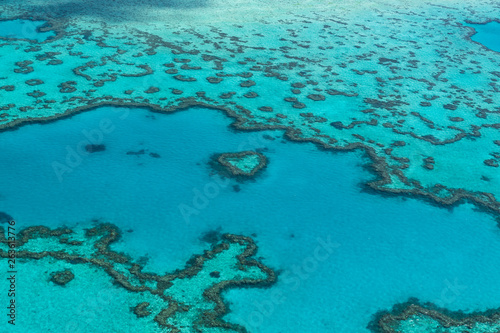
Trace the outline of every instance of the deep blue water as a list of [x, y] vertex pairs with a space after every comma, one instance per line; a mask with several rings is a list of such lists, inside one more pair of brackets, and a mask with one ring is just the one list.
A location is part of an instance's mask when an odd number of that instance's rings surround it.
[[46, 22], [44, 21], [34, 21], [17, 19], [15, 20], [0, 21], [0, 37], [35, 40], [41, 42], [55, 35], [54, 31], [42, 32], [38, 31], [38, 28], [42, 27]]
[[[468, 204], [451, 210], [438, 208], [414, 199], [390, 198], [361, 192], [360, 183], [375, 177], [361, 166], [367, 162], [361, 152], [333, 153], [318, 150], [314, 145], [281, 141], [282, 132], [235, 132], [229, 129], [230, 119], [216, 111], [198, 108], [167, 115], [157, 114], [141, 109], [123, 109], [107, 107], [80, 114], [71, 118], [42, 125], [25, 126], [0, 136], [0, 167], [3, 172], [0, 182], [0, 210], [13, 216], [20, 226], [44, 224], [54, 227], [63, 225], [87, 224], [93, 219], [111, 222], [125, 230], [133, 229], [116, 248], [138, 257], [147, 254], [152, 258], [146, 270], [161, 272], [182, 267], [193, 253], [199, 253], [208, 246], [198, 239], [203, 232], [219, 228], [224, 232], [255, 236], [264, 263], [281, 272], [279, 281], [273, 288], [233, 290], [224, 294], [234, 310], [227, 319], [246, 325], [252, 332], [367, 332], [366, 326], [375, 312], [414, 296], [454, 310], [483, 310], [500, 306], [500, 265], [500, 230], [491, 216], [476, 211]], [[211, 154], [259, 148], [267, 148], [269, 166], [256, 181], [240, 184], [241, 192], [234, 191], [235, 182], [218, 184], [211, 176], [207, 164]], [[105, 151], [91, 154], [79, 153], [89, 133], [99, 140], [101, 130]], [[183, 216], [180, 208], [189, 206], [198, 210], [195, 215]], [[330, 254], [317, 247], [324, 242], [333, 244]], [[147, 150], [145, 155], [127, 155], [127, 151]], [[203, 201], [198, 194], [206, 191], [211, 198]], [[262, 139], [263, 133], [276, 137], [274, 141]], [[150, 157], [149, 152], [160, 154], [160, 158]]]
[[475, 41], [480, 43], [490, 49], [494, 51], [500, 52], [500, 23], [495, 21], [485, 24], [474, 24], [476, 25], [468, 24], [468, 25], [474, 28], [477, 33], [470, 38]]

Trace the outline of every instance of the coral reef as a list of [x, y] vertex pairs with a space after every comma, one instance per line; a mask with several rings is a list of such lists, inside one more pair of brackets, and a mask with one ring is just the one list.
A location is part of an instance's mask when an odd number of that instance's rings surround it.
[[[116, 226], [109, 224], [102, 224], [89, 229], [75, 230], [66, 228], [52, 229], [41, 226], [29, 227], [18, 233], [16, 244], [18, 265], [30, 260], [36, 261], [46, 258], [64, 262], [71, 265], [74, 269], [55, 272], [51, 275], [50, 281], [70, 289], [74, 275], [73, 271], [77, 270], [79, 265], [89, 265], [107, 273], [115, 285], [120, 287], [126, 293], [146, 293], [165, 306], [159, 312], [150, 307], [148, 302], [130, 305], [131, 311], [139, 318], [149, 318], [161, 327], [180, 332], [182, 322], [182, 329], [200, 330], [219, 327], [220, 332], [245, 332], [245, 328], [238, 325], [229, 323], [221, 319], [229, 311], [221, 296], [222, 292], [229, 288], [252, 287], [263, 287], [274, 284], [276, 277], [273, 271], [252, 258], [258, 249], [251, 238], [227, 234], [223, 235], [220, 240], [213, 243], [212, 248], [201, 255], [194, 255], [184, 269], [165, 274], [146, 273], [140, 264], [127, 255], [110, 250], [110, 246], [120, 238], [121, 232]], [[0, 257], [8, 258], [8, 245], [4, 229], [0, 227]], [[41, 239], [44, 246], [40, 246]], [[93, 278], [82, 276], [79, 278]]]

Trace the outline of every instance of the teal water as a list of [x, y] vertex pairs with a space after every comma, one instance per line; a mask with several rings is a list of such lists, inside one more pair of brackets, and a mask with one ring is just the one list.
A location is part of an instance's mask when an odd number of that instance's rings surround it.
[[[282, 132], [236, 132], [228, 128], [231, 119], [216, 111], [199, 108], [167, 115], [152, 113], [146, 110], [105, 107], [47, 124], [26, 126], [0, 135], [1, 167], [3, 175], [0, 179], [0, 210], [14, 217], [19, 227], [33, 225], [61, 226], [90, 225], [93, 219], [114, 223], [124, 230], [130, 229], [116, 249], [139, 257], [147, 254], [151, 259], [145, 270], [162, 272], [182, 267], [193, 253], [200, 253], [207, 246], [198, 238], [205, 232], [219, 228], [224, 232], [254, 236], [265, 264], [281, 272], [278, 283], [269, 289], [232, 290], [224, 294], [233, 311], [226, 319], [245, 325], [252, 332], [369, 332], [366, 328], [374, 313], [414, 297], [454, 310], [472, 311], [498, 307], [500, 297], [499, 266], [495, 264], [500, 258], [500, 230], [492, 217], [477, 211], [470, 205], [462, 205], [452, 210], [435, 207], [417, 200], [385, 197], [361, 192], [361, 184], [374, 177], [363, 165], [368, 161], [361, 152], [335, 153], [320, 151], [314, 145], [288, 142], [281, 139]], [[212, 178], [208, 163], [212, 154], [256, 149], [261, 147], [270, 164], [255, 181], [241, 184]], [[105, 151], [87, 154], [83, 149], [89, 139], [107, 146]], [[106, 333], [106, 318], [97, 315]], [[320, 251], [323, 243], [329, 243], [328, 252]], [[61, 306], [60, 311], [72, 311], [73, 307]], [[144, 149], [143, 155], [126, 154]], [[29, 285], [18, 291], [29, 294]], [[275, 140], [265, 140], [263, 134], [271, 135]], [[192, 214], [186, 214], [186, 207], [192, 208]], [[235, 191], [233, 185], [239, 185], [241, 191]]]
[[44, 41], [56, 35], [53, 31], [44, 32], [40, 32], [38, 29], [45, 25], [47, 23], [44, 21], [33, 21], [27, 20], [17, 19], [15, 20], [0, 21], [0, 37], [23, 39], [35, 40], [39, 42]]
[[475, 41], [496, 52], [500, 52], [500, 22], [493, 21], [486, 24], [467, 24], [472, 27], [476, 30], [476, 34], [470, 38]]

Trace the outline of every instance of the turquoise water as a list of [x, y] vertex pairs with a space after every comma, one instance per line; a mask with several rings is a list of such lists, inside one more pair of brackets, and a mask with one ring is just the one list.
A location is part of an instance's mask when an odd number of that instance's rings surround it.
[[493, 51], [500, 52], [500, 22], [493, 21], [486, 24], [467, 24], [475, 29], [477, 33], [471, 37], [473, 40], [482, 44]]
[[[252, 332], [369, 332], [366, 328], [374, 313], [414, 297], [454, 310], [472, 311], [498, 307], [500, 297], [499, 266], [494, 264], [500, 260], [500, 230], [491, 216], [477, 211], [470, 205], [462, 205], [452, 210], [435, 207], [417, 200], [385, 197], [361, 192], [361, 184], [374, 177], [363, 165], [367, 160], [361, 152], [335, 153], [320, 151], [313, 145], [282, 141], [282, 132], [236, 132], [229, 129], [230, 119], [216, 111], [199, 108], [167, 115], [154, 113], [144, 110], [105, 107], [47, 124], [26, 126], [0, 135], [1, 167], [4, 176], [0, 178], [0, 210], [14, 217], [19, 227], [33, 225], [61, 226], [90, 225], [93, 219], [114, 223], [124, 230], [131, 229], [116, 248], [137, 258], [147, 254], [151, 259], [145, 270], [160, 272], [182, 267], [193, 253], [200, 253], [207, 245], [198, 239], [204, 232], [220, 228], [224, 232], [254, 236], [264, 263], [282, 274], [271, 289], [251, 289], [233, 290], [224, 294], [233, 311], [226, 319], [244, 325]], [[239, 183], [212, 178], [208, 162], [214, 153], [259, 149], [269, 158], [269, 165], [254, 182]], [[104, 151], [86, 154], [84, 148], [89, 139], [106, 147]], [[18, 292], [30, 294], [30, 286], [23, 286]], [[321, 250], [324, 243], [331, 244], [326, 252]], [[194, 208], [192, 215], [186, 214], [186, 207]], [[145, 154], [126, 154], [144, 149]], [[275, 140], [264, 139], [263, 134], [271, 135]], [[60, 311], [71, 311], [72, 307], [64, 307]], [[104, 333], [107, 318], [102, 318]]]
[[[299, 130], [304, 138], [318, 138], [337, 148], [352, 144], [368, 146], [388, 163], [382, 170], [390, 174], [391, 182], [379, 189], [411, 191], [433, 196], [440, 187], [439, 197], [451, 197], [460, 188], [473, 197], [482, 191], [492, 195], [477, 197], [494, 210], [500, 212], [500, 176], [496, 167], [500, 163], [495, 105], [500, 105], [500, 95], [489, 88], [499, 64], [491, 51], [464, 38], [470, 30], [460, 25], [468, 11], [455, 11], [425, 3], [417, 10], [406, 8], [402, 11], [380, 7], [391, 19], [362, 8], [372, 2], [348, 0], [363, 3], [362, 7], [326, 1], [311, 1], [306, 9], [294, 2], [280, 8], [263, 6], [252, 1], [236, 16], [229, 15], [224, 6], [199, 10], [179, 10], [176, 21], [156, 16], [166, 12], [142, 8], [132, 22], [110, 23], [103, 17], [90, 15], [97, 7], [85, 7], [85, 14], [76, 10], [72, 3], [61, 6], [70, 18], [49, 22], [62, 31], [55, 41], [34, 46], [28, 41], [8, 41], [2, 45], [0, 54], [3, 62], [1, 100], [0, 127], [29, 117], [36, 118], [59, 115], [69, 109], [98, 103], [111, 98], [170, 109], [175, 107], [185, 98], [232, 109], [246, 119], [257, 124], [278, 124]], [[119, 7], [124, 0], [102, 1], [97, 4], [107, 14], [104, 7]], [[440, 69], [445, 53], [452, 69]], [[475, 127], [481, 135], [465, 136], [459, 133], [470, 133]], [[404, 184], [402, 176], [419, 182]], [[147, 13], [156, 15], [151, 20], [139, 15]], [[202, 23], [191, 14], [204, 16]], [[340, 22], [331, 21], [333, 17], [343, 17]], [[398, 6], [405, 7], [401, 2], [391, 0]], [[430, 45], [436, 45], [435, 52], [430, 52]]]
[[55, 33], [53, 31], [45, 32], [40, 32], [38, 29], [45, 25], [47, 23], [44, 21], [34, 21], [17, 19], [15, 20], [0, 21], [0, 37], [23, 39], [35, 40], [41, 42], [46, 40], [51, 37], [55, 36]]

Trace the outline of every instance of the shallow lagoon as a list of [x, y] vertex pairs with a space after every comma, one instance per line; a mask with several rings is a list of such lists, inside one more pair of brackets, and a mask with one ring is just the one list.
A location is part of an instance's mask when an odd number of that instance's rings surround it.
[[[360, 152], [334, 153], [320, 151], [313, 145], [281, 141], [282, 132], [235, 132], [229, 129], [230, 120], [219, 112], [201, 108], [165, 115], [144, 110], [106, 107], [80, 114], [71, 118], [42, 125], [29, 125], [1, 135], [0, 144], [3, 158], [0, 163], [4, 175], [0, 180], [0, 209], [16, 218], [19, 226], [44, 224], [53, 227], [64, 225], [91, 225], [93, 219], [116, 224], [126, 232], [118, 249], [137, 257], [147, 255], [151, 258], [146, 270], [161, 272], [182, 267], [193, 253], [199, 253], [208, 246], [198, 238], [205, 232], [219, 228], [224, 232], [255, 236], [264, 263], [281, 272], [279, 281], [272, 289], [248, 289], [227, 291], [226, 296], [233, 311], [226, 319], [245, 325], [252, 332], [306, 331], [313, 332], [368, 332], [366, 327], [375, 312], [414, 297], [454, 310], [472, 311], [498, 307], [500, 298], [499, 267], [493, 263], [500, 261], [500, 230], [491, 216], [475, 211], [471, 205], [463, 205], [451, 210], [435, 207], [417, 200], [398, 198], [387, 198], [362, 192], [360, 184], [374, 177], [361, 165], [367, 161]], [[228, 183], [212, 178], [208, 163], [213, 153], [233, 152], [266, 147], [263, 153], [269, 158], [269, 165], [254, 182]], [[100, 137], [95, 130], [102, 131], [106, 151], [86, 154], [83, 149], [88, 136]], [[316, 249], [325, 242], [332, 244], [329, 255]], [[183, 207], [195, 208], [195, 213], [182, 215]], [[272, 136], [276, 140], [264, 140], [263, 133]], [[103, 327], [112, 318], [102, 318]]]
[[476, 30], [476, 34], [470, 38], [475, 41], [496, 52], [500, 52], [500, 22], [493, 21], [486, 24], [467, 24], [472, 27]]
[[41, 42], [46, 40], [51, 37], [55, 36], [55, 33], [52, 31], [44, 32], [40, 32], [38, 29], [44, 26], [47, 23], [44, 21], [33, 21], [27, 20], [18, 19], [14, 20], [0, 21], [0, 37], [34, 40]]

